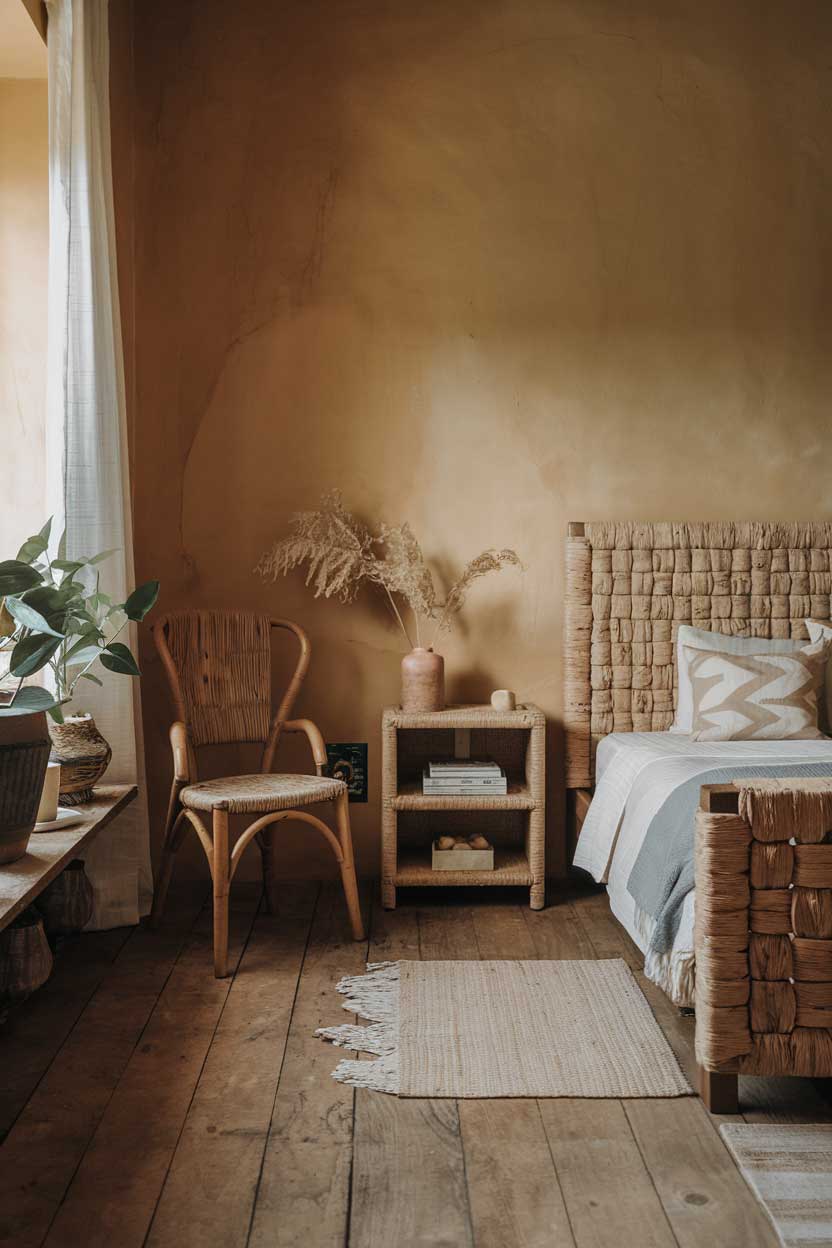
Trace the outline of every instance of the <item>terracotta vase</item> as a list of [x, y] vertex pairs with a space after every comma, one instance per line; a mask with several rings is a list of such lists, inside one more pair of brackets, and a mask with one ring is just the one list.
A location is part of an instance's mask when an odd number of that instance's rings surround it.
[[49, 756], [49, 738], [44, 712], [0, 717], [0, 863], [10, 863], [24, 855], [36, 818]]
[[52, 741], [51, 761], [61, 764], [61, 776], [59, 794], [59, 805], [64, 807], [77, 805], [93, 800], [93, 787], [102, 777], [112, 757], [111, 747], [99, 732], [92, 716], [88, 715], [67, 717], [63, 724], [50, 724], [49, 730]]
[[444, 710], [444, 658], [432, 650], [421, 647], [416, 647], [401, 660], [401, 707], [405, 712], [431, 712]]

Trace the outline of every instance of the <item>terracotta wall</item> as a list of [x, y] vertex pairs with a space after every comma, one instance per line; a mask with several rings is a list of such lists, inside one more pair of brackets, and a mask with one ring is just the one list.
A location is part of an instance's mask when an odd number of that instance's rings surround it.
[[[411, 521], [441, 578], [486, 545], [514, 545], [529, 570], [480, 584], [446, 653], [451, 696], [482, 699], [498, 684], [540, 703], [551, 718], [551, 773], [558, 772], [564, 531], [569, 519], [828, 518], [832, 513], [830, 253], [832, 208], [828, 58], [832, 13], [826, 0], [621, 0], [286, 1], [145, 0], [132, 11], [134, 99], [126, 76], [114, 86], [117, 113], [132, 110], [134, 172], [117, 187], [122, 222], [135, 223], [135, 390], [132, 397], [138, 576], [162, 578], [164, 605], [237, 604], [302, 620], [314, 640], [314, 663], [299, 709], [319, 721], [328, 739], [369, 740], [372, 801], [353, 809], [361, 869], [376, 869], [380, 708], [396, 699], [400, 645], [379, 604], [366, 595], [355, 607], [312, 600], [300, 577], [264, 586], [251, 569], [291, 513], [335, 485], [364, 517]], [[157, 820], [169, 771], [164, 732], [169, 709], [158, 663], [146, 650], [144, 692], [149, 766]], [[288, 831], [280, 853], [285, 871], [319, 873], [325, 857]], [[552, 779], [549, 869], [561, 870], [559, 792]]]
[[47, 84], [45, 79], [0, 78], [0, 559], [12, 557], [23, 539], [40, 528], [45, 519], [44, 462], [48, 239], [48, 135]]

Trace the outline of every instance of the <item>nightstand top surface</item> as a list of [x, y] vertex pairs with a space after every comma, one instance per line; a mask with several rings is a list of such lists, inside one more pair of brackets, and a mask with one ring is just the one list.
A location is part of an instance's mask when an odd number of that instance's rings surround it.
[[512, 712], [497, 711], [488, 704], [466, 704], [449, 706], [439, 712], [407, 712], [396, 706], [385, 707], [383, 713], [383, 723], [388, 726], [407, 729], [478, 728], [519, 729], [545, 726], [545, 716], [538, 706], [531, 703], [522, 703]]

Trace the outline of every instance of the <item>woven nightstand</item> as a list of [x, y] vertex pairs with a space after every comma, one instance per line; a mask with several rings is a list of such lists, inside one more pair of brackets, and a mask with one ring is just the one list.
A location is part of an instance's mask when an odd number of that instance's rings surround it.
[[[385, 708], [382, 721], [382, 902], [385, 908], [395, 908], [397, 886], [529, 886], [531, 909], [542, 909], [545, 903], [545, 717], [538, 707], [525, 703], [512, 712], [497, 712], [489, 706], [458, 706], [431, 713], [407, 713], [396, 707]], [[491, 757], [505, 768], [509, 782], [506, 796], [467, 795], [458, 797], [422, 795], [422, 769], [433, 759], [467, 757]], [[488, 871], [432, 871], [431, 844], [435, 836], [445, 833], [467, 834], [480, 831], [495, 845], [495, 867]]]

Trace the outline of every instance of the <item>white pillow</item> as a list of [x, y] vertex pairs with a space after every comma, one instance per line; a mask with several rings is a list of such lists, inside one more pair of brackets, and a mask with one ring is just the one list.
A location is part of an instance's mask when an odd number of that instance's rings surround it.
[[676, 712], [671, 732], [691, 733], [693, 720], [693, 694], [683, 647], [687, 646], [700, 650], [716, 651], [731, 655], [780, 654], [792, 653], [806, 645], [805, 639], [769, 639], [735, 636], [701, 629], [681, 624], [677, 632], [676, 655], [677, 679], [678, 683]]
[[[820, 720], [823, 727], [828, 731], [832, 730], [832, 656], [825, 669], [825, 707], [821, 708]], [[807, 619], [805, 622], [811, 643], [815, 643], [821, 640], [832, 641], [832, 622]]]
[[822, 736], [818, 723], [818, 697], [829, 657], [830, 641], [823, 640], [788, 654], [730, 655], [721, 651], [685, 648], [685, 657], [693, 691], [693, 723], [691, 739], [695, 741], [769, 740], [811, 739]]

